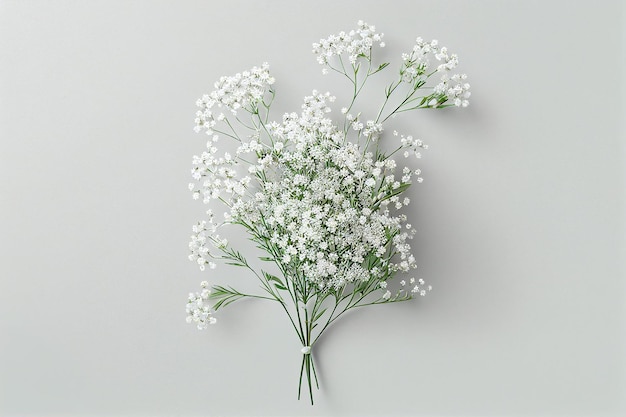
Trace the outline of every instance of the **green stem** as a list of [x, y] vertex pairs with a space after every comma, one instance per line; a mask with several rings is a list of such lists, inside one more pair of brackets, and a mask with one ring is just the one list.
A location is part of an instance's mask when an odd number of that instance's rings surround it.
[[306, 362], [306, 371], [308, 383], [311, 405], [314, 405], [312, 390], [311, 375], [311, 359], [310, 354], [305, 354]]
[[304, 370], [306, 355], [303, 355], [300, 373], [298, 391], [298, 399], [299, 401], [301, 397], [301, 393], [302, 379]]
[[401, 83], [403, 79], [399, 79], [395, 84], [391, 84], [388, 91], [386, 95], [386, 97], [377, 115], [375, 122], [378, 123], [382, 114], [383, 111], [390, 97], [397, 88]]

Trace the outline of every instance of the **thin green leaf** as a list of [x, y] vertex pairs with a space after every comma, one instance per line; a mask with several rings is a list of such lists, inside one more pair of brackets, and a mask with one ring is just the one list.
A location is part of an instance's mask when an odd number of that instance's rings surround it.
[[314, 316], [313, 321], [314, 322], [316, 322], [327, 310], [327, 308], [325, 308], [319, 312]]
[[388, 66], [390, 64], [387, 62], [380, 64], [380, 66], [374, 71], [369, 75], [372, 75], [382, 70]]

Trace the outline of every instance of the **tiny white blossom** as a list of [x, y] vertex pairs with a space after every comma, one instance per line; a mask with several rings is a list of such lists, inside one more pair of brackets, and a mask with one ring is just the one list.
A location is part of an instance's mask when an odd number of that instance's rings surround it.
[[317, 56], [318, 63], [328, 66], [330, 58], [336, 56], [347, 55], [348, 60], [353, 66], [359, 58], [369, 59], [373, 44], [377, 42], [381, 48], [386, 45], [382, 41], [384, 34], [376, 32], [375, 26], [369, 25], [362, 21], [357, 21], [358, 29], [347, 32], [343, 31], [313, 44], [313, 51]]
[[217, 320], [213, 317], [211, 308], [208, 302], [209, 295], [211, 292], [206, 281], [201, 282], [202, 292], [190, 293], [187, 301], [186, 310], [187, 314], [186, 319], [186, 323], [194, 323], [199, 330], [206, 329], [208, 324], [215, 324]]

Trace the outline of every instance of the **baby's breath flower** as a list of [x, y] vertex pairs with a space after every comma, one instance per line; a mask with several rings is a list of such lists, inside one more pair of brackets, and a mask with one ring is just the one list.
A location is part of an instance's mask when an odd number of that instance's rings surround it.
[[190, 293], [189, 295], [186, 307], [187, 316], [186, 319], [187, 322], [196, 324], [197, 328], [200, 330], [206, 329], [208, 324], [215, 324], [217, 320], [212, 314], [211, 306], [209, 306], [208, 299], [211, 292], [207, 281], [203, 281], [201, 284], [202, 292]]
[[208, 94], [204, 95], [195, 102], [200, 109], [197, 111], [195, 120], [196, 124], [195, 130], [199, 132], [204, 129], [208, 135], [213, 135], [213, 130], [217, 123], [225, 120], [226, 116], [219, 109], [224, 108], [234, 115], [241, 109], [248, 109], [262, 100], [266, 92], [275, 81], [269, 72], [269, 66], [266, 62], [260, 67], [254, 67], [250, 70], [239, 73], [229, 77], [221, 77], [214, 85], [215, 90]]
[[[243, 294], [226, 285], [210, 287], [207, 281], [201, 282], [201, 291], [188, 295], [187, 321], [202, 329], [216, 322], [208, 299], [215, 301], [215, 310], [243, 297], [270, 298], [284, 305], [293, 300], [292, 311], [307, 310], [304, 319], [294, 316], [286, 309], [303, 345], [302, 352], [308, 376], [312, 366], [313, 330], [321, 319], [330, 322], [342, 314], [341, 308], [319, 310], [318, 301], [345, 300], [344, 292], [353, 289], [354, 294], [343, 311], [356, 306], [402, 301], [426, 294], [433, 288], [422, 279], [410, 278], [393, 281], [397, 273], [410, 273], [418, 267], [410, 243], [416, 232], [403, 213], [412, 201], [404, 193], [413, 184], [422, 182], [421, 171], [398, 163], [393, 155], [420, 158], [427, 146], [419, 139], [393, 131], [388, 138], [385, 129], [397, 114], [419, 108], [466, 107], [470, 96], [466, 74], [451, 74], [458, 64], [458, 58], [435, 40], [427, 42], [418, 37], [411, 51], [403, 53], [399, 77], [385, 89], [386, 99], [377, 114], [371, 115], [359, 111], [357, 97], [368, 77], [386, 68], [389, 63], [374, 64], [372, 54], [374, 47], [384, 47], [383, 35], [373, 26], [359, 20], [357, 29], [332, 35], [313, 44], [313, 50], [326, 75], [331, 70], [348, 76], [354, 88], [354, 95], [341, 110], [340, 124], [331, 115], [335, 96], [315, 90], [304, 98], [300, 111], [283, 114], [282, 119], [271, 121], [269, 111], [275, 92], [268, 64], [219, 79], [214, 85], [214, 90], [198, 99], [194, 130], [207, 134], [205, 149], [193, 157], [191, 173], [193, 180], [188, 186], [193, 198], [209, 205], [220, 204], [226, 208], [222, 220], [216, 221], [212, 210], [207, 210], [207, 218], [195, 224], [189, 245], [189, 257], [202, 271], [215, 268], [217, 260], [249, 269], [259, 278], [265, 291], [262, 296]], [[222, 226], [241, 225], [258, 247], [267, 253], [261, 259], [271, 262], [281, 276], [257, 270], [221, 234]], [[406, 95], [398, 108], [389, 99], [396, 89]], [[233, 148], [226, 151], [218, 141], [235, 140]], [[392, 151], [388, 154], [381, 142], [388, 139]], [[440, 81], [425, 86], [430, 77], [436, 74]], [[318, 337], [326, 326], [318, 326]]]
[[349, 62], [354, 65], [359, 57], [370, 59], [372, 46], [377, 43], [382, 48], [385, 44], [382, 40], [384, 34], [376, 32], [375, 26], [369, 25], [361, 20], [357, 22], [358, 28], [348, 32], [342, 31], [335, 35], [332, 35], [313, 44], [313, 51], [317, 56], [318, 63], [323, 64], [328, 64], [330, 59], [335, 56], [347, 55]]

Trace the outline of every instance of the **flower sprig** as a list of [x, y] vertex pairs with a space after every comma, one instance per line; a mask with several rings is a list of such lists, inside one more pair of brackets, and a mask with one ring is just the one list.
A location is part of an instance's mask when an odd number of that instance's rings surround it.
[[[336, 72], [349, 81], [351, 96], [338, 121], [332, 118], [333, 95], [316, 91], [304, 98], [300, 113], [286, 113], [279, 122], [271, 119], [271, 105], [276, 95], [268, 63], [217, 81], [213, 91], [199, 98], [194, 130], [208, 134], [206, 150], [193, 158], [191, 191], [194, 199], [227, 208], [223, 220], [216, 220], [212, 209], [207, 210], [206, 218], [194, 225], [189, 258], [203, 270], [215, 268], [219, 262], [247, 269], [260, 283], [261, 294], [245, 294], [230, 286], [202, 284], [202, 292], [190, 294], [187, 306], [188, 320], [202, 329], [215, 322], [214, 312], [244, 298], [256, 298], [277, 302], [286, 314], [303, 347], [298, 394], [299, 399], [303, 380], [307, 380], [310, 399], [313, 404], [313, 380], [319, 388], [313, 357], [315, 344], [330, 325], [347, 312], [358, 307], [406, 301], [432, 290], [422, 278], [409, 277], [401, 280], [395, 294], [388, 285], [398, 274], [408, 274], [418, 267], [409, 242], [416, 233], [403, 210], [411, 201], [404, 194], [414, 182], [422, 182], [421, 171], [401, 166], [393, 158], [396, 153], [419, 158], [427, 146], [421, 140], [393, 131], [391, 149], [387, 154], [380, 146], [388, 119], [409, 110], [467, 106], [470, 93], [465, 74], [451, 74], [458, 64], [458, 57], [434, 41], [426, 42], [419, 38], [410, 52], [402, 54], [397, 78], [385, 87], [380, 108], [373, 118], [365, 118], [363, 112], [354, 112], [359, 97], [369, 78], [388, 68], [390, 63], [375, 63], [375, 49], [384, 47], [383, 36], [372, 25], [359, 21], [356, 29], [332, 35], [312, 45], [324, 73]], [[268, 262], [268, 269], [256, 268], [220, 234], [223, 227], [240, 226], [263, 253], [261, 260]], [[216, 143], [223, 137], [236, 141], [235, 152], [220, 152]], [[439, 82], [431, 81], [436, 74]]]

